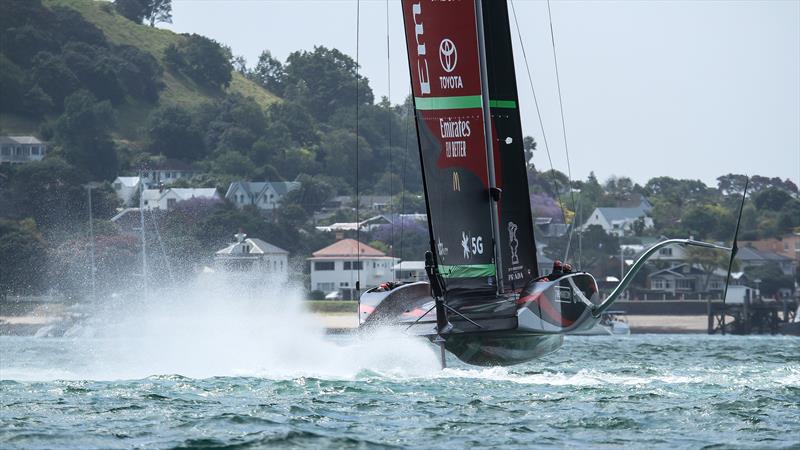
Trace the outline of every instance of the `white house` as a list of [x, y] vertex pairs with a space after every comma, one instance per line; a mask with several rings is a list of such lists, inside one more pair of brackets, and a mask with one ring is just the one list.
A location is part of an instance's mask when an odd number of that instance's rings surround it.
[[354, 299], [356, 295], [356, 282], [360, 280], [360, 287], [362, 291], [377, 286], [382, 282], [393, 280], [393, 268], [399, 262], [399, 258], [391, 257], [376, 249], [353, 239], [344, 239], [315, 252], [309, 260], [311, 267], [310, 275], [311, 281], [311, 290], [318, 290], [327, 293], [341, 291], [343, 299]]
[[47, 152], [47, 144], [32, 136], [0, 136], [0, 164], [4, 163], [15, 164], [41, 160]]
[[276, 246], [256, 238], [247, 238], [246, 234], [240, 232], [235, 235], [237, 241], [215, 253], [215, 265], [218, 270], [229, 272], [241, 272], [249, 276], [263, 276], [268, 282], [285, 283], [288, 279], [289, 268], [288, 263], [288, 252]]
[[179, 160], [168, 159], [157, 163], [141, 171], [142, 180], [146, 187], [154, 187], [160, 184], [169, 185], [182, 178], [190, 178], [198, 173], [192, 165]]
[[621, 237], [621, 236], [633, 234], [635, 224], [638, 220], [642, 220], [644, 229], [648, 229], [654, 226], [653, 219], [647, 216], [647, 212], [641, 207], [597, 207], [592, 213], [581, 227], [584, 230], [593, 225], [598, 225], [602, 227], [606, 233]]
[[271, 211], [277, 208], [283, 198], [287, 193], [300, 187], [301, 182], [256, 182], [236, 181], [230, 185], [225, 197], [239, 208], [249, 205], [255, 206], [259, 209], [267, 211]]
[[394, 265], [393, 269], [395, 274], [395, 279], [398, 281], [408, 282], [425, 281], [429, 281], [425, 269], [425, 261], [403, 261]]
[[131, 177], [125, 177], [119, 176], [113, 181], [112, 185], [117, 195], [123, 202], [123, 206], [133, 206], [132, 202], [136, 194], [141, 188], [141, 180], [139, 176]]
[[223, 200], [215, 188], [169, 188], [165, 189], [147, 189], [143, 191], [142, 197], [144, 210], [150, 210], [157, 209], [165, 211], [169, 210], [175, 207], [178, 202], [197, 198], [201, 199], [216, 200]]

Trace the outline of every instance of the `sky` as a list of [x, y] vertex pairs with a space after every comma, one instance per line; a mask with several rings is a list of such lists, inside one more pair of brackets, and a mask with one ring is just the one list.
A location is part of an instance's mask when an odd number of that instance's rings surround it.
[[[552, 0], [550, 4], [566, 128], [566, 143], [563, 135], [547, 6], [543, 0], [513, 0], [520, 29], [510, 19], [524, 135], [533, 135], [540, 144], [533, 160], [539, 170], [550, 168], [543, 138], [543, 129], [555, 169], [571, 174], [572, 179], [585, 179], [592, 170], [601, 182], [613, 176], [626, 176], [641, 184], [657, 175], [700, 180], [713, 187], [719, 175], [733, 173], [788, 178], [800, 186], [800, 0], [729, 1], [566, 1]], [[398, 104], [410, 93], [409, 79], [399, 0], [173, 0], [173, 23], [158, 25], [179, 32], [200, 33], [228, 46], [253, 66], [264, 49], [283, 61], [293, 51], [310, 50], [317, 45], [335, 48], [356, 57], [357, 9], [359, 13], [359, 62], [377, 98], [385, 95]], [[527, 53], [532, 82], [541, 110], [543, 128], [539, 122], [522, 50]]]

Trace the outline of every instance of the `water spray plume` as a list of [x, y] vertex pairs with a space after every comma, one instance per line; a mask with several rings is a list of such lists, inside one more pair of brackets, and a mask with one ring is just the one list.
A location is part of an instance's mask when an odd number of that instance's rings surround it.
[[427, 376], [438, 372], [439, 365], [430, 345], [422, 341], [387, 332], [359, 337], [328, 338], [318, 318], [306, 311], [299, 289], [282, 286], [260, 278], [229, 274], [212, 273], [171, 289], [151, 290], [148, 298], [123, 298], [93, 313], [90, 319], [68, 331], [63, 340], [66, 353], [56, 361], [36, 361], [44, 367], [4, 367], [5, 375], [18, 379], [136, 379], [156, 375], [178, 375], [196, 378], [223, 376], [251, 376], [279, 379], [303, 376], [343, 379], [353, 378], [367, 372], [390, 376]]

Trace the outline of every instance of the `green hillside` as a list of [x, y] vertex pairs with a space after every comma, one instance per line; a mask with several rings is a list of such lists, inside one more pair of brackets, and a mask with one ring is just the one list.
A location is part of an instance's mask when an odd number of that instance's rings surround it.
[[[91, 0], [43, 0], [43, 5], [49, 8], [60, 6], [75, 9], [87, 20], [99, 28], [108, 40], [114, 44], [124, 44], [133, 46], [152, 55], [164, 69], [163, 77], [164, 89], [160, 92], [158, 104], [153, 104], [136, 100], [130, 100], [117, 107], [118, 124], [114, 134], [118, 138], [129, 140], [138, 140], [137, 132], [145, 122], [151, 110], [159, 106], [171, 105], [192, 108], [206, 102], [222, 99], [226, 94], [237, 93], [252, 98], [264, 109], [279, 98], [234, 70], [230, 85], [224, 92], [206, 88], [197, 84], [191, 79], [169, 68], [164, 62], [164, 50], [172, 44], [178, 44], [187, 38], [171, 31], [135, 23], [118, 14], [110, 3]], [[4, 113], [0, 119], [0, 128], [6, 133], [35, 133], [39, 124], [35, 121], [15, 114]]]

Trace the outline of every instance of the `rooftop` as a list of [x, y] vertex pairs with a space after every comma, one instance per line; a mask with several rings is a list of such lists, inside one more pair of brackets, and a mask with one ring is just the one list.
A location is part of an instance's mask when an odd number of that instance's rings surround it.
[[[247, 238], [233, 243], [232, 243], [227, 247], [216, 252], [216, 255], [222, 257], [240, 256], [245, 253], [249, 256], [258, 256], [272, 254], [288, 254], [289, 252], [269, 243], [257, 238]], [[245, 245], [249, 245], [247, 253], [242, 249]]]
[[312, 254], [314, 258], [356, 257], [360, 253], [360, 257], [386, 257], [386, 254], [370, 246], [352, 239], [344, 239], [317, 251]]
[[43, 144], [46, 143], [33, 136], [0, 136], [0, 144], [19, 144], [36, 145]]

